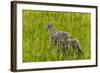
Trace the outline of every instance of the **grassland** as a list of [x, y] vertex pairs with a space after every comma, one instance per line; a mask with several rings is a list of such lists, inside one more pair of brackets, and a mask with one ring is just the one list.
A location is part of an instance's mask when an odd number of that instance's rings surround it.
[[[49, 61], [53, 61], [70, 60], [79, 60], [90, 59], [91, 57], [91, 46], [90, 48], [91, 40], [90, 42], [91, 36], [91, 31], [90, 33], [91, 27], [90, 29], [91, 25], [90, 21], [91, 15], [88, 13], [83, 13], [61, 12], [56, 12], [40, 11], [24, 10], [23, 11], [23, 32], [22, 36], [23, 38], [22, 43], [23, 49], [23, 62], [34, 62]], [[49, 37], [47, 28], [47, 24], [51, 22], [51, 21], [55, 21], [55, 25], [54, 26], [57, 30], [62, 31], [68, 32], [72, 34], [73, 38], [77, 38], [75, 39], [79, 40], [81, 46], [81, 50], [82, 50], [84, 54], [83, 55], [78, 57], [78, 53], [73, 49], [71, 49], [67, 50], [67, 51], [64, 56], [63, 56], [61, 52], [57, 52], [57, 49], [60, 47], [55, 46], [54, 43], [53, 43], [49, 41]]]

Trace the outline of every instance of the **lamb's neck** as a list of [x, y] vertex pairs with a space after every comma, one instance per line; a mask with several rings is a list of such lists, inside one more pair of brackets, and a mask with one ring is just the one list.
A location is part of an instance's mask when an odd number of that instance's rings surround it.
[[50, 30], [50, 35], [53, 36], [56, 32], [57, 34], [57, 30], [53, 28]]

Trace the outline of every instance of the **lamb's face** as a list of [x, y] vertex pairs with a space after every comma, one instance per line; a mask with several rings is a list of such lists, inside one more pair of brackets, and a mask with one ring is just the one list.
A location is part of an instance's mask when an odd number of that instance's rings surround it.
[[47, 28], [50, 30], [54, 27], [53, 26], [52, 24], [48, 24]]

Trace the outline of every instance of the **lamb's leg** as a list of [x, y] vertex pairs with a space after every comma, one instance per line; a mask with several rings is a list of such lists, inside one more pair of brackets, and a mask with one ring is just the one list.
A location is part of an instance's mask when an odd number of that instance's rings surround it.
[[62, 55], [62, 59], [65, 59], [66, 58], [66, 54], [69, 47], [68, 46], [70, 45], [69, 41], [64, 40], [64, 42], [63, 40], [60, 44], [60, 47]]
[[76, 49], [77, 50], [79, 54], [83, 54], [83, 53], [80, 48], [80, 45], [78, 40], [74, 39], [72, 42], [72, 47]]
[[66, 52], [65, 47], [63, 44], [60, 44], [59, 47], [60, 47], [60, 51], [62, 56], [62, 60], [66, 59], [65, 58], [65, 50]]

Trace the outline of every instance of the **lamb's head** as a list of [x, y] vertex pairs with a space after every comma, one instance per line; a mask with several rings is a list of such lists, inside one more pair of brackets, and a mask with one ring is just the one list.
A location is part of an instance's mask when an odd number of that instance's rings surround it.
[[50, 30], [52, 30], [54, 23], [54, 21], [52, 22], [47, 25], [47, 29]]
[[53, 26], [52, 24], [48, 24], [47, 29], [50, 30], [54, 27]]
[[48, 30], [52, 30], [53, 28], [53, 24], [54, 26], [55, 21], [50, 22], [48, 25], [47, 23], [47, 28]]

